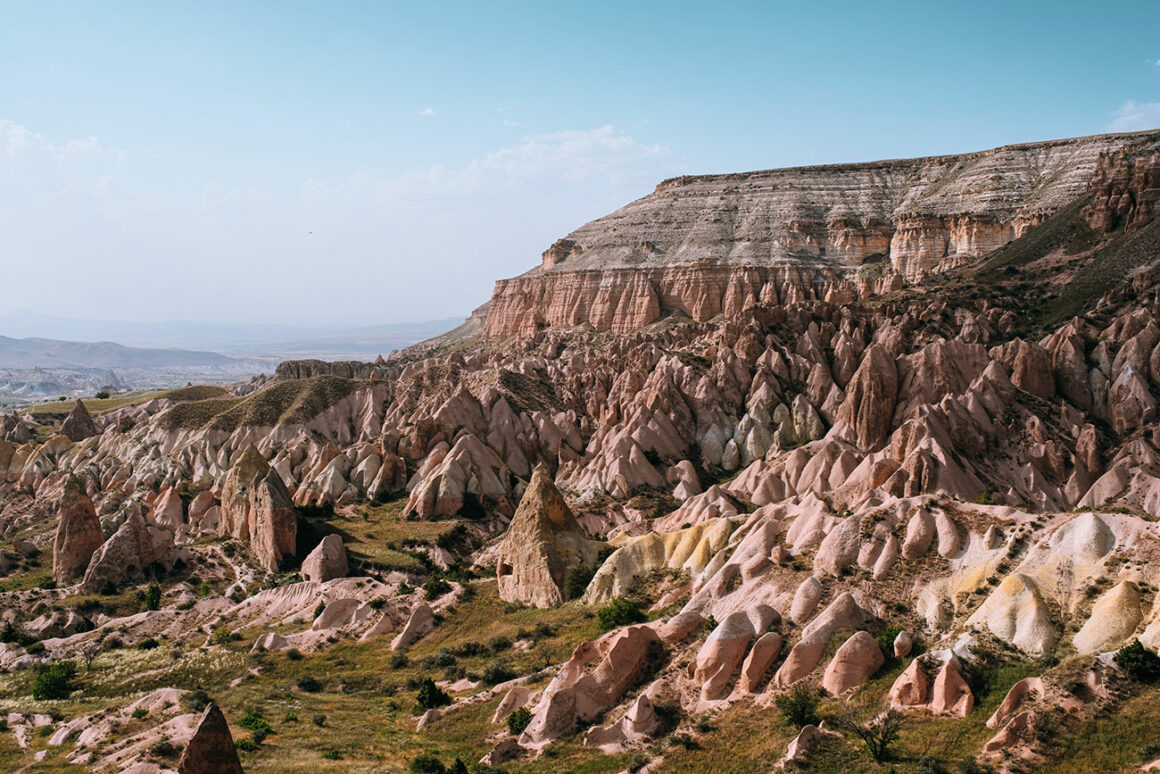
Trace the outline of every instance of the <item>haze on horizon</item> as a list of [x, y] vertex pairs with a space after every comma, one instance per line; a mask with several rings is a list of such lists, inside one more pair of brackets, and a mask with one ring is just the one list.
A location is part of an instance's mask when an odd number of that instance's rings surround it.
[[1160, 126], [1160, 4], [1124, 3], [1115, 11], [1130, 24], [1090, 25], [1090, 4], [984, 2], [937, 10], [926, 3], [892, 3], [895, 13], [857, 3], [799, 4], [587, 3], [575, 9], [554, 4], [204, 3], [189, 5], [142, 3], [5, 2], [0, 38], [0, 276], [0, 317], [21, 309], [63, 317], [129, 321], [186, 320], [368, 325], [461, 316], [488, 298], [494, 280], [527, 271], [552, 240], [648, 192], [665, 176], [971, 151], [1012, 143]]

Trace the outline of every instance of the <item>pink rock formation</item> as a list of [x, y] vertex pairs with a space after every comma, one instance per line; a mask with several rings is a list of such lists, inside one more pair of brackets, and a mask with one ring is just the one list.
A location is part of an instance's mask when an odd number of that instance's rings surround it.
[[277, 471], [273, 470], [258, 450], [252, 445], [247, 447], [225, 478], [221, 500], [223, 533], [249, 543], [259, 563], [267, 571], [276, 571], [284, 559], [294, 553], [297, 530], [297, 515], [288, 492]]
[[53, 549], [53, 578], [59, 585], [64, 585], [83, 575], [93, 554], [100, 546], [105, 538], [92, 501], [83, 490], [79, 480], [71, 475], [66, 478], [57, 507], [59, 518]]
[[839, 648], [823, 674], [822, 683], [823, 688], [834, 696], [839, 696], [863, 683], [881, 667], [885, 660], [874, 636], [865, 631], [858, 631], [847, 640]]

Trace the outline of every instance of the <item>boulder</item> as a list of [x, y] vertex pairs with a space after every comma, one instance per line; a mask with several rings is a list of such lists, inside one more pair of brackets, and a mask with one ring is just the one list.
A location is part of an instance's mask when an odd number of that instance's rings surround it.
[[598, 544], [588, 538], [552, 481], [547, 466], [539, 465], [535, 470], [504, 538], [497, 564], [499, 594], [504, 601], [544, 608], [560, 605], [565, 601], [565, 583], [571, 571], [581, 565], [592, 566], [597, 558]]
[[936, 677], [931, 693], [930, 708], [935, 714], [945, 714], [965, 717], [974, 706], [974, 697], [965, 681], [961, 675], [957, 658], [953, 656], [946, 661]]
[[118, 583], [157, 562], [171, 565], [174, 546], [174, 534], [163, 527], [147, 523], [139, 513], [133, 513], [128, 516], [115, 533], [94, 552], [84, 576], [81, 588], [83, 593], [95, 593], [107, 581]]
[[525, 747], [540, 749], [574, 728], [577, 722], [590, 722], [614, 706], [627, 689], [640, 680], [643, 672], [655, 657], [654, 649], [662, 645], [655, 632], [650, 626], [636, 625], [613, 631], [596, 640], [583, 643], [575, 649], [570, 660], [563, 665], [546, 688], [533, 713], [533, 719], [520, 738], [520, 744]]
[[883, 665], [885, 659], [874, 636], [865, 631], [859, 631], [846, 640], [838, 650], [823, 674], [822, 687], [834, 696], [839, 696], [863, 683]]
[[260, 566], [267, 571], [277, 571], [283, 559], [294, 554], [296, 548], [297, 514], [281, 476], [271, 467], [255, 446], [249, 445], [227, 474], [223, 487], [221, 501], [221, 532], [249, 543]]
[[765, 605], [757, 605], [751, 610], [738, 611], [729, 615], [714, 629], [700, 649], [697, 657], [690, 667], [694, 683], [701, 687], [701, 697], [704, 702], [724, 699], [728, 693], [728, 686], [755, 637], [765, 634], [770, 624], [776, 620], [776, 612]]
[[738, 682], [738, 691], [742, 693], [754, 693], [762, 683], [770, 667], [777, 657], [783, 644], [783, 639], [781, 635], [775, 632], [767, 632], [758, 638], [751, 649], [743, 664]]
[[896, 679], [888, 694], [891, 707], [902, 708], [919, 706], [927, 703], [930, 686], [929, 678], [919, 658], [915, 658], [908, 666]]
[[968, 625], [983, 625], [1001, 640], [1032, 654], [1043, 654], [1053, 646], [1057, 638], [1057, 633], [1050, 620], [1049, 612], [1034, 580], [1019, 572], [1007, 576], [967, 621]]
[[895, 658], [902, 659], [906, 658], [910, 653], [914, 645], [914, 641], [913, 636], [906, 630], [900, 632], [895, 638], [893, 644], [893, 653]]
[[348, 565], [346, 552], [341, 537], [335, 533], [326, 536], [304, 560], [301, 567], [300, 574], [305, 581], [312, 581], [323, 582], [336, 578], [346, 577], [348, 573]]
[[1145, 614], [1144, 605], [1134, 583], [1123, 580], [1104, 594], [1094, 603], [1090, 617], [1076, 634], [1073, 641], [1076, 649], [1081, 655], [1093, 654], [1113, 650], [1124, 644], [1132, 636]]
[[78, 442], [99, 434], [99, 431], [91, 415], [82, 401], [78, 399], [73, 408], [62, 424], [60, 432], [74, 442]]
[[435, 625], [435, 619], [434, 612], [430, 606], [424, 602], [420, 602], [413, 609], [402, 631], [395, 637], [390, 646], [391, 650], [404, 650], [433, 630]]
[[104, 539], [101, 525], [92, 502], [75, 476], [70, 475], [66, 478], [58, 504], [59, 518], [53, 550], [53, 578], [60, 586], [69, 583], [83, 575], [93, 554], [101, 545]]
[[178, 774], [244, 774], [242, 769], [228, 725], [222, 713], [215, 703], [210, 703], [206, 708], [196, 730], [186, 746], [177, 767]]

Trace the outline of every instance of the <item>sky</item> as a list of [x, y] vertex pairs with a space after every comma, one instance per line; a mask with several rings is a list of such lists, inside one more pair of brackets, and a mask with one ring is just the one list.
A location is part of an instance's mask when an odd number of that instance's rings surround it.
[[428, 320], [465, 314], [489, 298], [494, 281], [532, 269], [545, 247], [581, 224], [645, 195], [668, 176], [973, 151], [1016, 142], [1160, 127], [1160, 2], [1119, 2], [1106, 13], [1076, 2], [599, 2], [159, 2], [0, 1], [0, 317], [15, 310], [93, 319], [365, 324]]

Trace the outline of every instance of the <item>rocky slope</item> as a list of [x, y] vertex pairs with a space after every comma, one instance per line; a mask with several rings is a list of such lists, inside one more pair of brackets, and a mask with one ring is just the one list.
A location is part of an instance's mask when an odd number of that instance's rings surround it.
[[[191, 760], [212, 760], [233, 731], [245, 770], [310, 771], [335, 763], [402, 770], [422, 751], [511, 771], [584, 770], [879, 770], [836, 725], [893, 709], [904, 714], [898, 770], [987, 764], [1006, 771], [1085, 765], [1126, 771], [1160, 754], [1133, 739], [1096, 749], [1090, 741], [1119, 722], [1160, 733], [1154, 690], [1113, 654], [1134, 642], [1147, 655], [1160, 648], [1160, 409], [1160, 220], [1156, 216], [1160, 137], [1155, 132], [1020, 146], [970, 156], [679, 181], [556, 244], [544, 267], [499, 289], [471, 329], [373, 364], [296, 362], [235, 391], [184, 391], [94, 416], [79, 408], [66, 434], [26, 417], [5, 420], [0, 446], [0, 622], [0, 706], [10, 712], [0, 762], [159, 772]], [[969, 216], [976, 234], [930, 264], [910, 263], [904, 213], [918, 213], [943, 230]], [[741, 231], [705, 231], [727, 202], [719, 187], [751, 185], [749, 225], [768, 235], [761, 264]], [[778, 705], [802, 685], [819, 698], [824, 725], [786, 726]], [[859, 232], [838, 239], [890, 255], [877, 263], [853, 248], [837, 255], [833, 212], [858, 204]], [[83, 665], [63, 697], [44, 696], [37, 671], [67, 659]], [[638, 266], [623, 245], [650, 242]], [[614, 275], [640, 290], [620, 293]]]
[[[623, 332], [651, 323], [666, 313], [681, 313], [701, 322], [756, 301], [775, 303], [820, 299], [842, 302], [892, 289], [978, 258], [1017, 238], [1090, 188], [1113, 185], [1108, 170], [1141, 177], [1134, 185], [1154, 191], [1156, 132], [1099, 136], [1013, 146], [962, 155], [677, 178], [661, 183], [652, 194], [576, 230], [544, 251], [540, 266], [520, 277], [497, 282], [485, 329], [488, 337], [504, 337], [548, 326], [593, 325], [596, 329]], [[1144, 220], [1154, 214], [1154, 194], [1141, 205]], [[1117, 201], [1112, 208], [1133, 208], [1131, 200]]]

